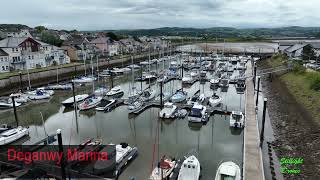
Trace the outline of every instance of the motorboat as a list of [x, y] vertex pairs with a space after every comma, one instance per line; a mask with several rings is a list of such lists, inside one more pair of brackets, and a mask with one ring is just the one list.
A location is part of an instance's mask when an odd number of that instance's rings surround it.
[[67, 107], [70, 107], [74, 105], [74, 98], [75, 98], [76, 103], [82, 102], [83, 101], [90, 96], [87, 94], [83, 94], [81, 95], [77, 95], [74, 97], [71, 97], [63, 101], [62, 104], [63, 105]]
[[134, 69], [140, 69], [141, 67], [139, 65], [135, 64], [130, 64], [132, 65], [128, 65], [127, 68]]
[[215, 94], [213, 95], [209, 98], [209, 103], [211, 107], [215, 107], [219, 105], [222, 101], [222, 98], [219, 96]]
[[187, 102], [188, 105], [193, 105], [197, 103], [198, 103], [199, 97], [199, 95], [198, 94], [194, 94], [192, 97], [191, 96]]
[[[25, 94], [21, 93], [14, 93], [10, 95], [10, 97], [14, 97], [15, 102], [20, 103], [24, 103], [28, 102], [29, 99], [28, 98]], [[12, 100], [10, 99], [8, 100], [9, 104]]]
[[192, 70], [190, 74], [192, 78], [198, 77], [199, 75], [199, 71], [197, 70]]
[[45, 87], [45, 90], [71, 90], [72, 89], [72, 85], [70, 84], [58, 84], [54, 85], [49, 85]]
[[190, 84], [194, 81], [190, 74], [187, 74], [186, 76], [182, 78], [182, 83], [185, 84]]
[[140, 109], [144, 104], [144, 102], [140, 100], [137, 100], [128, 105], [128, 110], [129, 112], [128, 113], [130, 114]]
[[232, 111], [231, 115], [230, 116], [230, 127], [239, 128], [243, 128], [245, 124], [245, 119], [244, 114], [240, 111]]
[[111, 70], [107, 69], [105, 70], [104, 70], [100, 73], [99, 74], [100, 77], [107, 77], [111, 76]]
[[107, 96], [112, 97], [120, 97], [124, 95], [124, 92], [121, 88], [121, 86], [116, 86], [114, 87], [110, 90], [110, 91], [106, 93]]
[[190, 156], [184, 160], [182, 165], [181, 166], [179, 173], [178, 178], [177, 180], [199, 180], [200, 176], [200, 164], [197, 158], [193, 155]]
[[237, 93], [244, 93], [246, 86], [245, 80], [243, 79], [238, 79], [235, 85]]
[[240, 167], [235, 163], [231, 161], [227, 161], [229, 162], [224, 162], [221, 164], [220, 165], [216, 173], [215, 180], [240, 180], [241, 178], [241, 174]]
[[167, 102], [164, 104], [164, 108], [159, 112], [159, 117], [161, 118], [168, 119], [173, 117], [175, 112], [177, 111], [177, 105], [176, 107], [173, 103]]
[[108, 111], [116, 102], [116, 100], [112, 99], [110, 100], [102, 99], [98, 105], [97, 105], [95, 109], [98, 111]]
[[0, 145], [6, 145], [18, 140], [19, 139], [29, 134], [29, 132], [28, 128], [22, 127], [23, 126], [18, 126], [18, 127], [10, 129], [5, 131], [0, 134]]
[[143, 61], [139, 63], [141, 64], [139, 65], [145, 66], [153, 64], [153, 62], [149, 61]]
[[200, 71], [200, 76], [201, 78], [205, 78], [207, 73], [207, 71]]
[[[119, 143], [121, 144], [113, 145], [115, 144], [110, 144], [104, 147], [101, 151], [102, 152], [107, 152], [108, 154], [108, 160], [99, 160], [94, 163], [93, 172], [98, 175], [103, 174], [107, 172], [115, 172], [114, 176], [118, 177], [122, 168], [127, 165], [129, 161], [133, 160], [136, 155], [138, 154], [138, 150], [136, 147], [132, 147], [127, 143]], [[114, 146], [116, 147], [111, 147]]]
[[42, 90], [37, 90], [35, 91], [27, 92], [26, 95], [30, 100], [37, 100], [48, 99], [52, 96], [51, 95], [47, 93]]
[[153, 81], [157, 79], [157, 77], [154, 73], [148, 72], [143, 72], [142, 77], [142, 79], [140, 80], [145, 81]]
[[108, 91], [108, 88], [104, 86], [100, 86], [102, 87], [98, 87], [94, 92], [94, 95], [100, 96], [104, 96]]
[[93, 77], [87, 77], [83, 76], [83, 77], [76, 78], [72, 80], [72, 82], [77, 83], [91, 83], [97, 79]]
[[210, 84], [211, 86], [215, 86], [219, 85], [220, 81], [220, 79], [218, 78], [214, 78], [210, 80]]
[[0, 133], [2, 133], [10, 129], [12, 129], [12, 127], [6, 124], [1, 124], [0, 127]]
[[187, 92], [181, 90], [177, 90], [179, 91], [175, 91], [177, 92], [170, 98], [173, 103], [179, 103], [185, 101], [187, 97]]
[[167, 179], [170, 175], [174, 169], [176, 164], [176, 161], [168, 158], [164, 158], [164, 156], [158, 164], [157, 167], [155, 167], [151, 174], [149, 178], [149, 180], [160, 180]]
[[100, 104], [100, 103], [102, 99], [102, 97], [98, 96], [92, 96], [90, 97], [89, 97], [82, 102], [78, 105], [79, 110], [88, 110], [94, 108], [99, 104]]
[[156, 92], [157, 94], [156, 90], [148, 88], [149, 89], [144, 90], [141, 95], [141, 99], [144, 101], [149, 101], [155, 98], [156, 96]]
[[45, 87], [39, 87], [41, 88], [36, 88], [38, 89], [34, 91], [30, 91], [29, 94], [36, 94], [36, 91], [39, 91], [43, 93], [48, 94], [51, 96], [55, 95], [54, 94], [54, 90], [46, 90]]
[[[4, 100], [0, 101], [0, 109], [8, 109], [13, 108], [13, 104], [11, 99], [9, 98], [8, 100]], [[15, 101], [15, 106], [18, 107], [22, 104]]]
[[225, 78], [221, 78], [219, 86], [225, 88], [229, 87], [229, 84], [230, 80], [224, 77]]
[[206, 111], [206, 107], [200, 104], [196, 104], [198, 103], [194, 104], [188, 116], [188, 121], [191, 122], [196, 122], [198, 123], [203, 122], [207, 122], [209, 118], [208, 115]]

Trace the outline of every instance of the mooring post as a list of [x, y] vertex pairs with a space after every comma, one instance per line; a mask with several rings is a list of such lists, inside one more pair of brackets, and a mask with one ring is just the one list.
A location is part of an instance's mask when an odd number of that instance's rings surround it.
[[22, 92], [23, 87], [22, 86], [22, 73], [23, 72], [19, 71], [20, 85], [20, 91]]
[[257, 68], [256, 70], [257, 66], [256, 68], [256, 62], [254, 62], [254, 74], [253, 81], [254, 87], [255, 89], [256, 76], [256, 72]]
[[11, 97], [13, 105], [14, 113], [16, 124], [17, 128], [19, 126], [17, 114], [16, 109], [15, 100], [13, 96]]
[[263, 112], [262, 121], [262, 127], [260, 135], [260, 147], [262, 147], [263, 142], [264, 138], [264, 134], [265, 122], [266, 111], [267, 103], [267, 98], [264, 98]]
[[163, 104], [163, 82], [161, 82], [160, 85], [160, 107], [162, 110]]
[[65, 167], [65, 163], [64, 154], [62, 140], [61, 129], [58, 129], [57, 132], [58, 142], [59, 150], [59, 154], [62, 154], [61, 165], [60, 163], [61, 167], [60, 165], [61, 169], [61, 179], [66, 179]]
[[260, 77], [258, 77], [257, 86], [256, 100], [256, 109], [258, 106], [259, 95], [260, 87]]

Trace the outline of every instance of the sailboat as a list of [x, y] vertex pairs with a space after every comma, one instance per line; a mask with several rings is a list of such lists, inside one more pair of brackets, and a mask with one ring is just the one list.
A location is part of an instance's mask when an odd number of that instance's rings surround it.
[[229, 162], [224, 162], [221, 164], [220, 165], [217, 171], [215, 178], [215, 180], [228, 180], [226, 179], [235, 180], [240, 180], [241, 178], [241, 174], [240, 167], [235, 163], [231, 161], [227, 161]]
[[177, 90], [175, 94], [171, 97], [171, 101], [174, 103], [179, 103], [185, 101], [187, 97], [187, 92], [181, 90]]
[[159, 112], [159, 117], [162, 118], [166, 119], [173, 118], [174, 116], [174, 114], [177, 110], [177, 105], [176, 107], [173, 103], [167, 102], [164, 104], [164, 108]]
[[124, 92], [121, 88], [121, 86], [117, 86], [113, 87], [109, 92], [108, 91], [106, 95], [110, 97], [118, 97], [116, 98], [123, 96], [124, 94]]
[[138, 100], [135, 101], [128, 105], [128, 113], [130, 114], [141, 108], [143, 108], [141, 107], [145, 104], [144, 103], [143, 101], [138, 99]]
[[[138, 91], [135, 86], [134, 77], [134, 72], [132, 68], [131, 72], [132, 80], [130, 85], [129, 83], [129, 96], [128, 94], [129, 103], [133, 102], [134, 101], [141, 95], [141, 91]], [[133, 66], [133, 56], [131, 56], [131, 62]]]
[[[62, 102], [62, 106], [63, 105], [67, 107], [73, 106], [75, 102], [74, 101], [74, 97], [71, 97], [67, 99]], [[83, 101], [90, 96], [87, 94], [83, 94], [81, 95], [76, 95], [75, 98], [76, 104]]]
[[239, 128], [243, 128], [245, 124], [245, 119], [244, 114], [240, 111], [232, 111], [231, 115], [230, 116], [230, 127]]
[[184, 161], [179, 172], [178, 179], [176, 180], [199, 180], [200, 176], [200, 163], [197, 158], [193, 155], [192, 155], [188, 157], [184, 160]]
[[23, 126], [18, 126], [18, 127], [10, 129], [1, 133], [0, 136], [0, 145], [6, 145], [18, 140], [19, 139], [29, 134], [29, 132], [28, 128], [22, 127]]
[[26, 96], [31, 100], [37, 100], [48, 99], [52, 96], [50, 94], [45, 92], [46, 91], [38, 90], [34, 90], [36, 91], [31, 91], [26, 93]]
[[[15, 102], [21, 103], [25, 103], [28, 102], [29, 99], [28, 98], [25, 94], [18, 92], [20, 93], [14, 93], [10, 95], [10, 97], [14, 97]], [[11, 102], [10, 98], [8, 101], [9, 102]]]
[[150, 86], [149, 88], [143, 91], [141, 95], [141, 99], [144, 101], [149, 101], [155, 98], [156, 96], [156, 90], [152, 89], [150, 89]]
[[211, 107], [215, 107], [221, 103], [222, 99], [221, 97], [215, 94], [213, 94], [209, 99], [209, 103]]
[[[0, 101], [0, 109], [8, 109], [13, 108], [13, 104], [11, 99], [6, 100]], [[15, 106], [17, 107], [21, 105], [22, 104], [15, 101]]]

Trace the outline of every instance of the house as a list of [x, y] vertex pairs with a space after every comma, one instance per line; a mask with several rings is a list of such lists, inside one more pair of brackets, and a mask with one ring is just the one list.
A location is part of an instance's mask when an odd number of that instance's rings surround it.
[[65, 50], [67, 55], [70, 56], [71, 60], [77, 61], [82, 60], [87, 60], [91, 58], [94, 52], [95, 53], [97, 50], [97, 48], [96, 48], [90, 44], [90, 42], [85, 37], [78, 35], [73, 35], [71, 39], [64, 41], [61, 47], [61, 48]]
[[11, 71], [10, 70], [9, 54], [7, 53], [1, 49], [0, 50], [0, 73], [7, 72]]
[[307, 46], [311, 46], [310, 44], [306, 43], [298, 43], [283, 50], [283, 54], [284, 53], [290, 58], [298, 58], [302, 57], [303, 48]]
[[32, 69], [37, 68], [46, 67], [57, 64], [65, 64], [70, 63], [70, 58], [64, 54], [64, 50], [55, 46], [36, 40], [30, 37], [10, 37], [0, 41], [0, 49], [1, 49], [8, 54], [10, 65], [11, 70], [19, 70]]
[[32, 36], [29, 31], [30, 30], [25, 29], [25, 30], [18, 31], [14, 32], [15, 31], [11, 32], [7, 32], [6, 35], [8, 37], [18, 37], [16, 38], [25, 37], [32, 37]]
[[112, 40], [108, 37], [99, 37], [95, 39], [94, 38], [91, 42], [90, 40], [90, 44], [94, 45], [96, 47], [100, 50], [101, 53], [108, 53], [109, 51], [109, 43], [110, 45]]

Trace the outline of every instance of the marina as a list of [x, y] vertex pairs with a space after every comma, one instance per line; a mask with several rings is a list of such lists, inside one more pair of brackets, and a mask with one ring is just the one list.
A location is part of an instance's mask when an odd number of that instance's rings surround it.
[[[99, 77], [94, 84], [98, 87], [110, 87], [101, 98], [89, 95], [95, 92], [91, 82], [93, 78], [88, 81], [84, 78], [87, 85], [75, 86], [74, 99], [72, 90], [55, 91], [50, 97], [39, 101], [31, 101], [17, 108], [17, 116], [20, 125], [29, 127], [29, 135], [12, 144], [33, 144], [41, 140], [48, 134], [54, 133], [57, 129], [61, 129], [63, 135], [62, 140], [64, 144], [80, 144], [89, 138], [101, 139], [103, 144], [126, 142], [137, 148], [138, 155], [119, 174], [119, 179], [129, 179], [133, 177], [140, 179], [147, 179], [152, 171], [164, 155], [175, 158], [178, 165], [173, 169], [169, 179], [179, 179], [179, 171], [187, 173], [188, 169], [181, 169], [185, 157], [191, 150], [196, 152], [196, 160], [191, 154], [192, 159], [197, 167], [201, 165], [201, 178], [208, 179], [214, 178], [221, 161], [230, 160], [237, 163], [242, 173], [243, 164], [244, 142], [243, 129], [230, 127], [230, 115], [235, 111], [245, 113], [245, 94], [239, 92], [239, 87], [229, 82], [230, 72], [223, 72], [222, 84], [213, 79], [217, 79], [217, 71], [200, 72], [192, 71], [191, 77], [198, 79], [187, 86], [183, 85], [182, 76], [191, 71], [179, 67], [182, 60], [179, 55], [160, 61], [161, 65], [146, 64], [151, 71], [164, 71], [168, 69], [175, 69], [176, 74], [170, 77], [168, 81], [153, 81], [149, 78], [144, 81], [133, 78], [141, 75], [140, 70], [116, 76]], [[0, 118], [4, 119], [4, 123], [11, 124], [15, 122], [14, 113], [11, 109], [0, 111]], [[140, 91], [135, 97], [134, 104], [130, 102], [132, 87]], [[251, 68], [243, 74], [248, 77], [252, 76]], [[232, 73], [236, 76], [244, 73], [235, 69]], [[212, 59], [212, 64], [216, 64], [221, 61]], [[206, 76], [205, 80], [199, 81], [200, 76]], [[168, 108], [168, 110], [161, 113], [161, 108]], [[78, 106], [73, 106], [76, 100]], [[246, 66], [252, 66], [249, 62]], [[166, 94], [170, 97], [165, 99]], [[165, 96], [161, 98], [160, 93]], [[217, 87], [212, 88], [212, 84]], [[196, 171], [195, 176], [199, 176]], [[153, 77], [157, 78], [157, 74]]]

